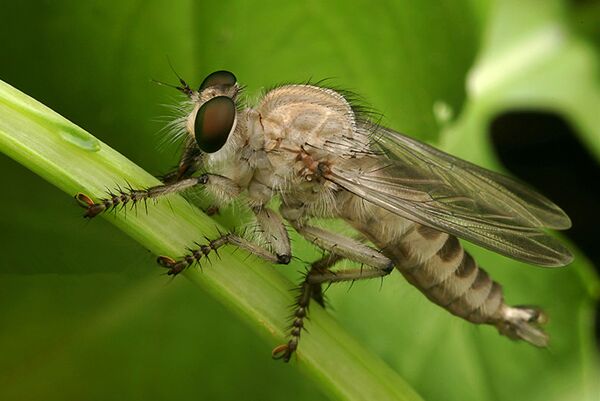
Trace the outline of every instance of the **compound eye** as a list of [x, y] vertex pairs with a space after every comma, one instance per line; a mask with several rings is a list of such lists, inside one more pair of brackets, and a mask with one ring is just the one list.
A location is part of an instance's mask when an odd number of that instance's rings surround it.
[[232, 99], [226, 96], [217, 96], [204, 103], [199, 109], [196, 116], [194, 128], [195, 137], [197, 144], [201, 150], [207, 153], [214, 153], [223, 147], [234, 125], [236, 114], [236, 106]]
[[217, 71], [212, 73], [206, 77], [200, 86], [199, 92], [208, 87], [217, 86], [233, 86], [237, 81], [237, 80], [234, 74], [228, 71], [220, 70], [222, 71]]

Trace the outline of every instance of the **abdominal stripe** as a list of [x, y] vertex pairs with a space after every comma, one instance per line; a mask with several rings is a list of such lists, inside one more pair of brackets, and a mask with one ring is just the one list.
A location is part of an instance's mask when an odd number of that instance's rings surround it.
[[458, 239], [454, 236], [450, 235], [442, 247], [437, 253], [438, 257], [444, 262], [449, 262], [457, 258], [461, 254], [462, 248]]
[[471, 255], [466, 252], [463, 253], [463, 258], [456, 271], [455, 275], [460, 278], [465, 278], [470, 276], [473, 272], [473, 271], [477, 269], [477, 265]]
[[489, 279], [489, 275], [484, 270], [480, 268], [474, 282], [472, 284], [470, 288], [474, 290], [479, 288], [487, 284]]
[[425, 239], [430, 240], [434, 240], [438, 238], [439, 236], [443, 234], [441, 231], [422, 225], [417, 225], [417, 230], [420, 235]]

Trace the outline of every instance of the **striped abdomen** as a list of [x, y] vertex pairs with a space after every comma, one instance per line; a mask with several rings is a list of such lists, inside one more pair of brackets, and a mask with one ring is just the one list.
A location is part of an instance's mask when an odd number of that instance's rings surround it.
[[432, 301], [454, 314], [474, 323], [488, 323], [493, 324], [501, 318], [501, 310], [504, 305], [502, 290], [501, 286], [492, 280], [484, 270], [478, 267], [472, 256], [465, 251], [456, 237], [421, 225], [415, 224], [411, 230], [403, 236], [396, 246], [388, 246], [386, 251], [393, 260], [397, 262], [397, 267], [411, 284], [417, 287]]
[[394, 235], [393, 231], [368, 222], [361, 224], [355, 220], [351, 222], [357, 228], [382, 250], [384, 254], [394, 261], [396, 266], [409, 282], [419, 289], [432, 301], [455, 315], [474, 323], [495, 325], [502, 334], [514, 339], [522, 339], [538, 346], [546, 346], [548, 338], [544, 332], [539, 328], [539, 324], [544, 322], [545, 317], [539, 309], [530, 307], [512, 307], [505, 304], [501, 285], [494, 281], [490, 277], [463, 248], [457, 238], [448, 234], [416, 223], [401, 221], [393, 222], [399, 217], [395, 216], [387, 220], [387, 227], [395, 223], [402, 227], [403, 235]]

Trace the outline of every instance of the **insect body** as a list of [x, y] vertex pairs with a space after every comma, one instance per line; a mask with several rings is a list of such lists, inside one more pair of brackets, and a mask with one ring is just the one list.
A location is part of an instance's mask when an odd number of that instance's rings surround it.
[[[274, 263], [288, 264], [292, 254], [284, 220], [304, 237], [325, 251], [325, 256], [312, 264], [300, 287], [289, 342], [272, 350], [274, 356], [288, 361], [296, 349], [311, 299], [323, 305], [322, 284], [386, 276], [395, 267], [433, 302], [470, 322], [495, 326], [501, 334], [545, 347], [548, 339], [540, 326], [546, 318], [539, 308], [508, 306], [504, 301], [501, 289], [461, 246], [459, 237], [515, 259], [543, 266], [563, 266], [573, 258], [564, 246], [543, 232], [543, 228], [566, 229], [571, 221], [558, 207], [544, 197], [512, 179], [478, 167], [376, 124], [358, 112], [340, 92], [311, 85], [286, 85], [270, 90], [254, 106], [241, 105], [238, 97], [240, 89], [233, 74], [220, 70], [208, 76], [198, 90], [192, 90], [182, 79], [178, 89], [188, 96], [190, 109], [182, 124], [185, 135], [185, 147], [177, 170], [167, 176], [163, 185], [147, 189], [122, 192], [96, 202], [80, 193], [76, 197], [87, 210], [86, 217], [92, 217], [112, 207], [202, 186], [221, 204], [243, 197], [253, 212], [268, 244], [266, 249], [233, 233], [225, 234], [180, 259], [162, 256], [157, 261], [174, 276], [223, 245], [233, 244]], [[362, 237], [355, 239], [314, 226], [312, 218], [342, 218], [354, 227]], [[330, 269], [343, 258], [363, 264], [360, 269]], [[267, 205], [276, 196], [282, 202], [278, 213]], [[196, 174], [201, 169], [210, 173]]]

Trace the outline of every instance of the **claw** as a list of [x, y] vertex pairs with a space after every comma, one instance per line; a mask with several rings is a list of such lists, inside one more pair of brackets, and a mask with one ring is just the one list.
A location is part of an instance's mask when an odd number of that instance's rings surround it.
[[101, 204], [94, 203], [94, 201], [88, 196], [82, 193], [77, 193], [75, 198], [79, 205], [84, 208], [87, 209], [85, 215], [84, 213], [84, 218], [92, 218], [96, 216], [106, 210], [105, 205]]
[[174, 276], [178, 275], [180, 273], [190, 265], [186, 260], [177, 261], [167, 256], [159, 256], [157, 259], [157, 263], [161, 266], [168, 269], [167, 275]]
[[167, 256], [159, 256], [157, 259], [157, 263], [163, 267], [168, 268], [172, 268], [176, 263], [177, 262], [173, 259]]
[[290, 348], [288, 344], [281, 344], [273, 349], [272, 352], [272, 358], [277, 360], [281, 359], [285, 362], [288, 363], [293, 353], [294, 352], [290, 350]]
[[92, 199], [88, 196], [82, 193], [78, 193], [74, 196], [79, 205], [84, 208], [88, 208], [94, 205], [94, 203]]

